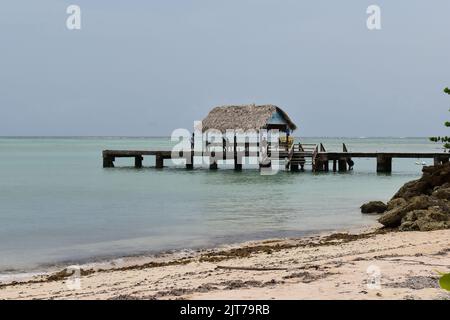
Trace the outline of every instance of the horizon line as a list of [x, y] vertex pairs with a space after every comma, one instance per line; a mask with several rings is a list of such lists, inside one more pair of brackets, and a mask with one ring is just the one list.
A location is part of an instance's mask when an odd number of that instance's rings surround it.
[[[151, 135], [147, 136], [135, 135], [0, 135], [0, 138], [170, 138], [170, 135]], [[411, 139], [412, 138], [424, 138], [428, 139], [428, 136], [299, 136], [293, 135], [294, 138], [339, 138], [362, 139], [387, 138]]]

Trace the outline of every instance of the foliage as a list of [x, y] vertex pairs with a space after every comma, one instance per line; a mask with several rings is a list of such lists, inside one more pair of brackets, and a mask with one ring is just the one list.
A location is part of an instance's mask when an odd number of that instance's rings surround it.
[[446, 290], [449, 291], [450, 291], [450, 273], [445, 274], [443, 273], [439, 273], [441, 274], [441, 278], [439, 280], [439, 284], [441, 288]]
[[[441, 137], [439, 136], [437, 137], [430, 137], [430, 140], [434, 142], [440, 142], [444, 143], [444, 148], [449, 149], [450, 149], [450, 137], [448, 136]], [[450, 95], [450, 90], [448, 87], [444, 89], [444, 93], [446, 93]], [[450, 121], [447, 121], [443, 124], [447, 127], [450, 127]]]

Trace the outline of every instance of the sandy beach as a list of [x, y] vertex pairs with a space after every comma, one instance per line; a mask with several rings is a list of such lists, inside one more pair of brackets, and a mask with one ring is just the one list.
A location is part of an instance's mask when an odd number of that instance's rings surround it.
[[439, 288], [437, 271], [450, 272], [450, 230], [443, 230], [427, 232], [406, 232], [384, 231], [374, 227], [363, 231], [350, 233], [338, 232], [296, 239], [274, 239], [180, 254], [166, 254], [158, 257], [130, 258], [96, 266], [82, 266], [78, 283], [64, 271], [35, 277], [22, 282], [5, 283], [0, 286], [0, 299], [450, 299], [450, 293]]

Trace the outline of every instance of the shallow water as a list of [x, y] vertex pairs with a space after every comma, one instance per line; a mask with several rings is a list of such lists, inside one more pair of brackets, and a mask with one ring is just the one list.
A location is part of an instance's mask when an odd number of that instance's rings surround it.
[[[394, 159], [392, 175], [375, 173], [375, 159], [355, 159], [355, 170], [347, 173], [299, 173], [281, 172], [273, 176], [263, 176], [256, 170], [233, 171], [224, 169], [213, 172], [206, 169], [187, 171], [181, 168], [171, 167], [160, 170], [152, 168], [154, 161], [151, 156], [145, 159], [143, 169], [132, 169], [133, 159], [121, 159], [115, 163], [125, 167], [102, 169], [101, 153], [102, 149], [134, 149], [169, 148], [173, 144], [166, 138], [0, 138], [0, 273], [24, 271], [67, 261], [82, 261], [116, 256], [155, 252], [171, 249], [200, 247], [269, 237], [296, 236], [321, 230], [348, 228], [370, 224], [376, 218], [359, 214], [359, 205], [368, 200], [388, 200], [403, 183], [419, 177], [422, 166], [416, 164], [417, 159]], [[440, 152], [439, 146], [429, 142], [424, 138], [370, 138], [365, 139], [333, 138], [307, 138], [304, 142], [323, 142], [328, 151], [341, 150], [342, 141], [353, 151], [377, 151]]]

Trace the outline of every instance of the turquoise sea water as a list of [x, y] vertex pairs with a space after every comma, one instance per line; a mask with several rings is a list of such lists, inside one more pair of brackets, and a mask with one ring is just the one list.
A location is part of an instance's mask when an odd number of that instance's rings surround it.
[[[371, 224], [375, 217], [360, 215], [359, 206], [367, 200], [388, 200], [403, 183], [419, 177], [422, 166], [416, 164], [417, 159], [394, 159], [392, 175], [376, 174], [374, 159], [355, 159], [355, 170], [347, 173], [326, 173], [314, 174], [308, 171], [304, 173], [281, 172], [273, 176], [261, 176], [257, 170], [234, 171], [225, 169], [212, 172], [206, 169], [187, 171], [182, 168], [171, 167], [160, 170], [154, 169], [154, 158], [146, 158], [142, 169], [133, 169], [133, 159], [122, 159], [115, 164], [122, 167], [102, 169], [101, 150], [106, 149], [134, 149], [169, 148], [172, 144], [168, 138], [0, 138], [0, 274], [37, 269], [45, 265], [155, 252], [172, 249], [207, 247], [223, 243], [272, 237], [297, 236], [321, 230], [348, 228]], [[304, 143], [323, 142], [328, 151], [341, 150], [341, 143], [345, 142], [351, 151], [395, 151], [440, 152], [439, 145], [428, 142], [426, 138], [368, 138], [364, 139], [336, 138], [306, 138]]]

